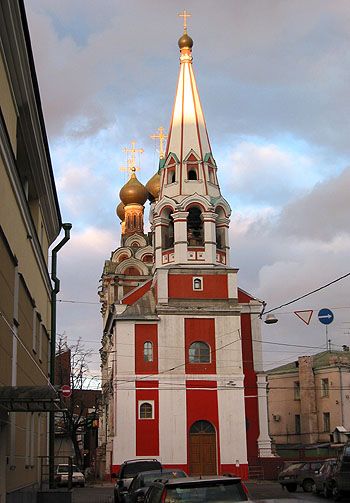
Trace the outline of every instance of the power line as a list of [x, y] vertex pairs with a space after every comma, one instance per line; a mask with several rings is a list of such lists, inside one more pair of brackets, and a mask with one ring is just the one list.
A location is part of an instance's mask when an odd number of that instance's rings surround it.
[[266, 311], [264, 309], [261, 314], [267, 314], [282, 308], [298, 301], [326, 288], [350, 276], [350, 272], [349, 272], [340, 277], [339, 277], [334, 280], [311, 291], [292, 300], [282, 304], [279, 306]]

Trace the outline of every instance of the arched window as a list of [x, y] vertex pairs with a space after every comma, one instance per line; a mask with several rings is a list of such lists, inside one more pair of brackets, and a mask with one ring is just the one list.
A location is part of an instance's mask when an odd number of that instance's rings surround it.
[[200, 420], [194, 423], [193, 423], [190, 429], [190, 434], [201, 434], [205, 433], [207, 434], [211, 434], [215, 433], [215, 429], [213, 425], [209, 422], [205, 420]]
[[197, 207], [190, 207], [187, 219], [187, 234], [188, 244], [191, 246], [203, 246], [204, 242], [203, 237], [204, 232], [203, 231], [203, 222], [201, 216], [201, 210]]
[[153, 346], [152, 342], [148, 341], [146, 341], [143, 346], [143, 351], [144, 361], [147, 362], [153, 362]]
[[146, 402], [142, 402], [139, 409], [139, 418], [142, 419], [153, 419], [153, 407], [152, 403]]
[[210, 363], [210, 349], [209, 345], [203, 342], [199, 341], [192, 343], [189, 348], [189, 362], [192, 363]]
[[163, 250], [166, 249], [173, 248], [174, 246], [174, 224], [170, 209], [163, 211], [162, 216], [168, 220], [168, 221], [167, 225], [163, 225], [162, 228], [162, 246]]
[[218, 216], [216, 222], [216, 245], [218, 249], [224, 249], [226, 245], [225, 234], [225, 227], [219, 222], [226, 218], [223, 209], [221, 207], [217, 208], [215, 212]]

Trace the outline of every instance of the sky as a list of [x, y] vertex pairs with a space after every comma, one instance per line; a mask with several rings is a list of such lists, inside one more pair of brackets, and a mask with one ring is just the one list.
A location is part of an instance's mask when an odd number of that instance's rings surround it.
[[[239, 269], [239, 287], [268, 303], [266, 310], [273, 309], [350, 272], [350, 95], [350, 4], [349, 0], [296, 2], [292, 0], [187, 0], [186, 5], [167, 0], [25, 0], [26, 8], [51, 155], [63, 221], [73, 223], [71, 239], [58, 254], [58, 275], [62, 282], [59, 296], [57, 330], [71, 344], [81, 338], [93, 354], [90, 369], [91, 377], [99, 377], [98, 351], [101, 345], [102, 324], [97, 293], [104, 262], [120, 244], [120, 224], [115, 211], [126, 176], [119, 168], [127, 163], [123, 150], [133, 139], [144, 152], [138, 159], [141, 169], [137, 177], [145, 184], [158, 168], [157, 144], [150, 137], [160, 126], [169, 127], [179, 68], [178, 38], [182, 35], [182, 21], [177, 14], [185, 8], [193, 15], [188, 20], [188, 31], [194, 41], [193, 64], [222, 193], [232, 207], [230, 233], [231, 265]], [[350, 276], [300, 301], [274, 311], [279, 321], [273, 325], [262, 324], [265, 368], [271, 368], [325, 349], [327, 337], [331, 339], [332, 349], [341, 350], [343, 344], [350, 344]], [[335, 315], [327, 330], [316, 315], [321, 308], [330, 308]], [[314, 310], [308, 326], [293, 313], [297, 310]]]

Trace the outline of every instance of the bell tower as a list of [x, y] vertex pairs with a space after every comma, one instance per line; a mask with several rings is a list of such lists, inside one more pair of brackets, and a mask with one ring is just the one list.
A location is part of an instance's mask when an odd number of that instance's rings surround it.
[[184, 32], [178, 42], [180, 53], [180, 64], [179, 75], [165, 153], [160, 159], [159, 169], [160, 179], [160, 188], [158, 200], [153, 209], [153, 226], [155, 234], [155, 264], [157, 268], [174, 265], [203, 266], [228, 266], [229, 254], [229, 237], [228, 232], [231, 209], [228, 203], [221, 195], [217, 174], [217, 167], [212, 153], [203, 112], [192, 65], [192, 53], [193, 41], [187, 32], [187, 19], [189, 15], [185, 10], [181, 15], [184, 19]]

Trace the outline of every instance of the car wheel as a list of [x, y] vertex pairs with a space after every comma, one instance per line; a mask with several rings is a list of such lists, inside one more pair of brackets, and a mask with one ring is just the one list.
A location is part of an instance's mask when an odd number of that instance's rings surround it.
[[337, 484], [335, 482], [332, 488], [332, 496], [334, 501], [338, 501], [340, 498], [340, 492]]
[[330, 488], [325, 484], [324, 483], [323, 490], [323, 495], [325, 498], [329, 498], [332, 494], [332, 492]]
[[312, 492], [314, 484], [314, 481], [311, 479], [307, 479], [303, 481], [302, 486], [303, 490], [308, 493]]
[[288, 492], [296, 492], [297, 488], [297, 484], [295, 483], [291, 484], [288, 484], [285, 486]]

